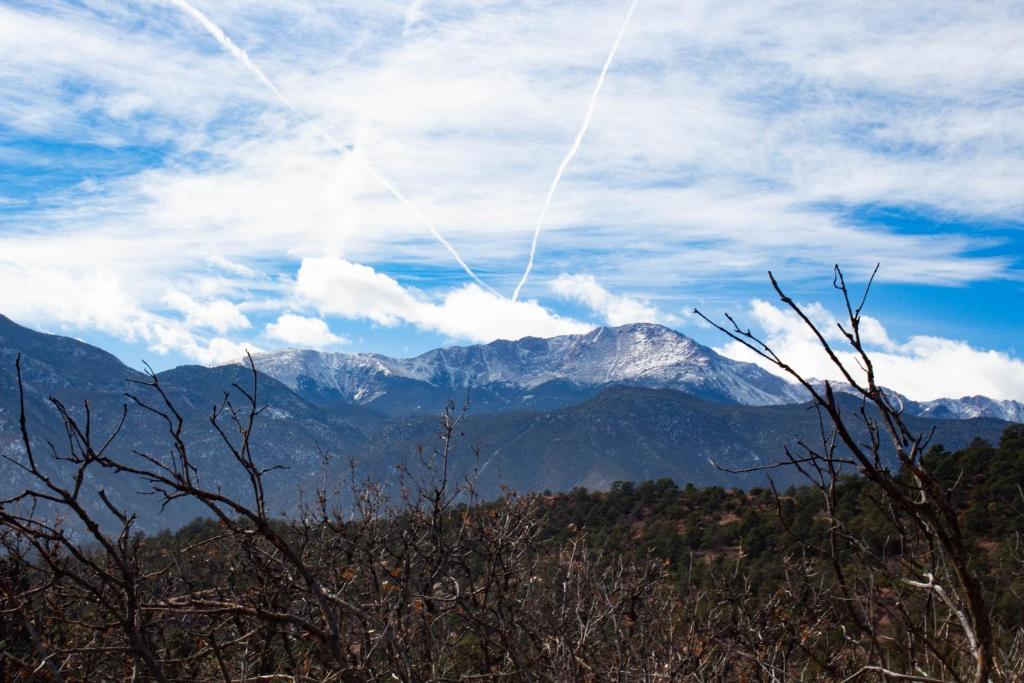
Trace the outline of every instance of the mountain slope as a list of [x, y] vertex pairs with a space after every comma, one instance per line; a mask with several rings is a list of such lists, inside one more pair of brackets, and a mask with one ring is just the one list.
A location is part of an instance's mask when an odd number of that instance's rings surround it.
[[[958, 398], [942, 398], [929, 401], [915, 401], [897, 392], [886, 389], [888, 394], [894, 405], [901, 406], [906, 414], [921, 417], [962, 420], [982, 417], [999, 419], [1011, 422], [1024, 422], [1024, 404], [1013, 400], [999, 400], [977, 395]], [[855, 390], [846, 382], [833, 382], [832, 386], [835, 391], [855, 395]], [[819, 380], [810, 380], [821, 388], [824, 383]]]
[[1024, 422], [1024, 404], [1013, 400], [998, 400], [976, 395], [963, 397], [958, 399], [946, 398], [923, 402], [909, 402], [909, 409], [912, 414], [929, 417], [953, 419], [968, 419], [978, 417], [995, 418], [1015, 422]]
[[[470, 415], [464, 424], [463, 435], [452, 465], [463, 473], [480, 468], [480, 490], [494, 494], [502, 483], [518, 490], [567, 490], [577, 486], [604, 488], [617, 480], [637, 481], [664, 478], [701, 485], [741, 486], [767, 483], [765, 473], [739, 475], [719, 470], [708, 461], [729, 468], [739, 469], [769, 464], [782, 458], [784, 447], [803, 440], [811, 444], [820, 439], [817, 414], [805, 405], [748, 406], [712, 403], [677, 391], [613, 385], [591, 400], [559, 410], [540, 413], [518, 411], [500, 414]], [[433, 445], [436, 420], [414, 416], [392, 422], [370, 440], [364, 459], [368, 470], [383, 473], [396, 463], [411, 461], [411, 444]], [[952, 449], [964, 447], [977, 436], [996, 443], [1007, 423], [996, 419], [948, 420], [908, 417], [910, 427], [925, 434], [935, 427], [934, 441]], [[777, 484], [799, 483], [799, 475], [790, 467], [771, 473]], [[847, 398], [852, 414], [856, 401]], [[479, 458], [472, 452], [478, 446]]]
[[[547, 339], [528, 337], [515, 341], [498, 340], [489, 344], [436, 349], [411, 359], [395, 359], [373, 354], [347, 354], [292, 350], [256, 356], [255, 361], [262, 372], [276, 378], [311, 401], [339, 399], [370, 406], [390, 404], [383, 398], [389, 394], [415, 396], [410, 400], [389, 401], [409, 406], [422, 405], [421, 397], [449, 396], [469, 387], [486, 401], [491, 394], [503, 395], [508, 408], [527, 407], [516, 395], [529, 396], [533, 389], [556, 381], [586, 397], [596, 392], [583, 390], [615, 383], [680, 390], [717, 402], [753, 405], [791, 403], [802, 398], [796, 387], [752, 364], [733, 361], [679, 333], [659, 325], [635, 324], [597, 329], [585, 334], [560, 336]], [[501, 401], [496, 400], [493, 409], [499, 409]], [[560, 403], [552, 396], [552, 405]]]
[[[158, 407], [160, 397], [137, 382], [146, 381], [146, 376], [130, 368], [106, 352], [73, 339], [34, 332], [0, 316], [0, 453], [18, 462], [26, 457], [18, 423], [19, 412], [15, 357], [22, 356], [26, 417], [34, 449], [48, 474], [60, 476], [70, 471], [70, 466], [50, 456], [50, 442], [59, 454], [67, 452], [67, 437], [49, 397], [58, 398], [78, 420], [84, 420], [87, 401], [92, 419], [92, 432], [99, 444], [116, 429], [125, 405], [129, 407], [126, 420], [110, 454], [130, 461], [138, 450], [160, 457], [171, 452], [173, 445], [165, 422], [154, 414], [132, 405], [125, 394], [131, 393]], [[253, 435], [254, 451], [262, 466], [284, 465], [288, 474], [268, 479], [276, 511], [293, 509], [297, 486], [310, 482], [322, 468], [321, 451], [352, 453], [365, 441], [367, 432], [377, 428], [382, 417], [356, 405], [329, 412], [308, 403], [278, 381], [259, 374], [259, 404], [267, 406]], [[242, 398], [235, 385], [248, 389], [252, 382], [251, 370], [236, 365], [219, 368], [184, 366], [159, 374], [160, 381], [185, 421], [184, 437], [205, 485], [222, 487], [230, 495], [245, 495], [245, 482], [208, 418], [227, 392], [238, 405]], [[137, 494], [149, 488], [142, 482], [93, 467], [85, 480], [85, 491], [105, 490], [113, 501], [139, 513], [142, 527], [177, 526], [203, 511], [199, 508], [175, 503], [161, 515], [157, 498]], [[38, 486], [26, 472], [12, 462], [1, 461], [0, 497]], [[101, 520], [109, 515], [94, 497], [87, 496]]]

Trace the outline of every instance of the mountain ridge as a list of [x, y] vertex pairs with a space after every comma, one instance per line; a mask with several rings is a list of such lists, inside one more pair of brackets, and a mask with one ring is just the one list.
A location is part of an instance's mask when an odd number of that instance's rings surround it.
[[546, 338], [526, 337], [516, 340], [498, 340], [485, 344], [438, 348], [404, 360], [376, 354], [352, 354], [293, 349], [253, 356], [264, 372], [300, 392], [330, 394], [359, 404], [371, 404], [382, 396], [397, 379], [410, 380], [445, 389], [468, 389], [500, 385], [528, 390], [552, 381], [565, 381], [580, 386], [594, 387], [618, 382], [657, 388], [673, 388], [714, 400], [751, 405], [791, 403], [803, 398], [795, 386], [753, 364], [730, 360], [678, 332], [652, 323], [637, 323], [615, 327], [599, 327], [587, 333]]
[[[454, 389], [473, 389], [489, 408], [504, 402], [508, 408], [528, 406], [529, 390], [549, 382], [566, 382], [573, 386], [576, 398], [595, 395], [602, 387], [617, 384], [679, 390], [715, 402], [748, 405], [775, 405], [799, 403], [810, 398], [802, 388], [751, 363], [730, 359], [676, 331], [653, 323], [635, 323], [616, 327], [598, 327], [587, 333], [546, 338], [532, 337], [434, 349], [411, 358], [400, 359], [372, 353], [323, 352], [305, 349], [290, 349], [253, 356], [262, 370], [313, 402], [332, 400], [379, 408], [391, 415], [401, 414], [394, 406], [422, 406], [427, 396], [435, 400]], [[989, 417], [1024, 423], [1024, 403], [978, 396], [915, 401], [890, 391], [903, 402], [909, 414], [944, 419]], [[849, 385], [833, 383], [835, 390], [853, 394]], [[570, 396], [561, 404], [553, 400], [551, 405], [569, 405]], [[504, 401], [495, 401], [494, 395], [504, 395]], [[403, 396], [417, 396], [414, 400], [404, 401]]]

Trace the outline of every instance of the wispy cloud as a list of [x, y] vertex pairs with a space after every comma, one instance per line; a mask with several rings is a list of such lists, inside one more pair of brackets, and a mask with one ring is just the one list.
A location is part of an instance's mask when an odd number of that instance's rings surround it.
[[[352, 145], [345, 145], [332, 135], [317, 122], [312, 120], [296, 107], [292, 102], [251, 59], [246, 51], [240, 48], [223, 30], [186, 0], [166, 0], [171, 4], [180, 8], [207, 30], [225, 50], [237, 59], [262, 83], [268, 88], [285, 107], [302, 120], [310, 124], [331, 146], [332, 151], [344, 154], [349, 154], [354, 151]], [[492, 288], [481, 280], [474, 270], [469, 266], [450, 242], [445, 238], [431, 221], [424, 216], [394, 184], [366, 165], [367, 172], [406, 208], [452, 256], [455, 260], [472, 279], [486, 289], [493, 292]], [[607, 64], [602, 74], [602, 80], [607, 69]]]
[[166, 0], [167, 3], [180, 9], [197, 21], [220, 45], [243, 64], [247, 70], [251, 73], [276, 96], [279, 101], [294, 114], [302, 119], [306, 118], [277, 87], [263, 71], [260, 67], [253, 62], [246, 51], [237, 45], [224, 31], [193, 5], [185, 0]]
[[[609, 39], [622, 26], [623, 2], [535, 4], [455, 1], [359, 3], [193, 1], [191, 5], [232, 39], [308, 120], [289, 113], [269, 88], [201, 31], [194, 19], [166, 3], [89, 2], [0, 5], [0, 175], [23, 180], [31, 168], [42, 180], [5, 189], [0, 212], [0, 310], [68, 328], [103, 331], [197, 359], [217, 338], [272, 346], [265, 327], [286, 313], [309, 314], [294, 299], [301, 265], [323, 259], [366, 265], [413, 298], [398, 326], [466, 339], [573, 328], [566, 302], [608, 321], [616, 296], [675, 312], [699, 290], [744, 300], [769, 267], [785, 271], [805, 288], [835, 261], [864, 272], [881, 260], [886, 283], [949, 286], [1019, 277], [1024, 168], [1024, 13], [1010, 5], [899, 2], [854, 6], [807, 2], [679, 3], [646, 0], [633, 16], [587, 134], [549, 206], [533, 278], [523, 292], [531, 309], [505, 308], [488, 291], [463, 286], [462, 272], [415, 218], [372, 175], [377, 171], [402, 191], [488, 284], [511, 292], [522, 268], [551, 177], [588, 110], [596, 67], [608, 58]], [[220, 299], [253, 324], [217, 330], [167, 299], [174, 291], [203, 306]], [[588, 273], [609, 299], [580, 284], [572, 297], [551, 288], [562, 273]], [[864, 217], [863, 208], [893, 208], [922, 217], [925, 228]], [[508, 315], [508, 321], [477, 322], [475, 306], [443, 307], [457, 293]], [[318, 126], [361, 152], [341, 155], [325, 146]], [[87, 144], [119, 154], [103, 167], [75, 147]], [[66, 162], [82, 169], [60, 176], [47, 169]], [[158, 343], [157, 325], [176, 331]], [[327, 323], [345, 316], [324, 308]]]

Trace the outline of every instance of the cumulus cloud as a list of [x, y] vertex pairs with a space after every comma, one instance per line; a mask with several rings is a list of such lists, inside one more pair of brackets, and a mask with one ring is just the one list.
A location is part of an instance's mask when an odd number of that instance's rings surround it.
[[[996, 399], [1024, 400], [1024, 362], [1003, 352], [976, 348], [964, 341], [930, 336], [913, 336], [903, 342], [893, 341], [880, 321], [864, 315], [862, 326], [862, 337], [873, 362], [878, 383], [895, 390], [915, 400], [923, 400], [981, 394]], [[740, 318], [742, 326], [753, 322], [754, 329], [779, 356], [806, 377], [843, 380], [804, 323], [792, 312], [762, 300], [753, 300], [749, 310], [749, 318]], [[819, 302], [801, 306], [823, 333], [854, 376], [860, 380], [864, 375], [837, 327], [837, 319]], [[715, 350], [729, 357], [757, 363], [769, 371], [779, 373], [777, 369], [737, 342], [730, 342]]]
[[310, 300], [323, 312], [351, 319], [366, 319], [385, 326], [393, 326], [399, 322], [417, 318], [415, 312], [423, 302], [392, 278], [376, 271], [371, 267], [338, 258], [308, 258], [303, 260], [296, 278], [296, 290], [298, 294]]
[[552, 292], [559, 298], [580, 303], [599, 316], [601, 320], [610, 325], [620, 325], [638, 322], [660, 322], [670, 324], [678, 324], [681, 320], [675, 316], [663, 313], [646, 301], [623, 295], [615, 295], [599, 284], [593, 276], [588, 274], [567, 274], [563, 273], [550, 282], [549, 286]]
[[497, 339], [517, 339], [526, 336], [546, 337], [587, 332], [593, 325], [556, 314], [534, 300], [512, 300], [486, 291], [474, 284], [469, 284], [446, 294], [439, 305], [431, 305], [422, 309], [420, 313], [423, 326], [459, 338], [482, 342]]
[[294, 347], [322, 349], [346, 344], [348, 340], [331, 332], [327, 323], [322, 319], [302, 316], [290, 313], [280, 315], [276, 321], [267, 325], [265, 329], [265, 334], [268, 338], [279, 341]]
[[144, 314], [134, 299], [123, 286], [120, 278], [113, 272], [103, 269], [90, 273], [71, 273], [59, 268], [36, 267], [12, 263], [0, 264], [0, 281], [4, 285], [3, 312], [16, 319], [35, 324], [49, 324], [56, 323], [84, 329], [97, 329], [129, 340], [137, 338], [142, 331]]
[[178, 349], [205, 365], [212, 366], [228, 363], [243, 357], [247, 352], [253, 354], [261, 353], [262, 349], [251, 343], [238, 342], [220, 337], [216, 337], [203, 344], [198, 343]]
[[[161, 355], [174, 352], [204, 364], [213, 364], [236, 358], [247, 348], [257, 350], [254, 345], [237, 343], [220, 335], [227, 331], [249, 327], [249, 322], [233, 303], [221, 299], [200, 303], [185, 293], [173, 290], [165, 296], [163, 305], [184, 315], [181, 319], [148, 311], [140, 303], [137, 292], [130, 290], [116, 274], [104, 269], [95, 270], [58, 268], [29, 264], [10, 264], [0, 259], [0, 282], [4, 285], [3, 312], [21, 323], [51, 329], [54, 325], [63, 330], [88, 329], [101, 331], [128, 341], [142, 343], [149, 350]], [[197, 332], [196, 327], [212, 330], [218, 334], [210, 338]]]
[[234, 329], [245, 329], [251, 327], [251, 323], [245, 315], [239, 310], [237, 305], [225, 299], [221, 298], [203, 302], [199, 302], [183, 292], [176, 290], [171, 290], [164, 296], [164, 302], [168, 307], [185, 315], [185, 322], [187, 326], [208, 328], [222, 334]]
[[182, 325], [174, 321], [154, 321], [149, 330], [151, 339], [148, 348], [162, 355], [173, 351], [178, 352], [204, 365], [217, 365], [233, 361], [244, 356], [246, 352], [259, 353], [263, 350], [251, 343], [237, 342], [220, 336], [205, 340], [199, 338]]
[[487, 291], [472, 283], [447, 292], [437, 301], [420, 291], [402, 285], [394, 279], [367, 266], [336, 258], [307, 258], [302, 261], [296, 280], [296, 293], [323, 313], [354, 319], [365, 319], [387, 327], [403, 323], [459, 339], [481, 342], [497, 339], [516, 339], [526, 336], [550, 336], [583, 332], [591, 329], [591, 325], [555, 314], [532, 300], [514, 301]]

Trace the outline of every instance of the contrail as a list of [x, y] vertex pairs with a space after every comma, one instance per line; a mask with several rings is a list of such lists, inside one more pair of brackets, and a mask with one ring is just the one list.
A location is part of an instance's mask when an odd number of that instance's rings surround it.
[[443, 236], [429, 220], [421, 214], [397, 188], [375, 170], [371, 169], [375, 179], [387, 189], [408, 211], [414, 215], [449, 252], [468, 275], [485, 289], [498, 296], [504, 298], [499, 293], [480, 279], [471, 268], [461, 257], [456, 250]]
[[562, 160], [551, 184], [536, 223], [527, 266], [512, 296], [512, 300], [516, 301], [532, 270], [537, 247], [544, 220], [555, 192], [566, 168], [576, 154], [589, 127], [599, 94], [602, 88], [606, 76], [639, 0], [632, 0], [621, 26], [598, 78], [587, 108], [584, 119], [573, 143], [568, 152]]
[[268, 88], [272, 91], [277, 98], [290, 110], [301, 118], [307, 119], [276, 86], [266, 75], [250, 58], [245, 50], [240, 47], [218, 26], [204, 14], [186, 0], [167, 0], [172, 4], [188, 14], [205, 28], [223, 48], [236, 58]]
[[[300, 118], [314, 125], [319, 133], [335, 146], [338, 151], [349, 151], [352, 147], [343, 144], [320, 125], [313, 121], [295, 106], [251, 59], [245, 50], [240, 47], [218, 26], [203, 13], [186, 0], [167, 0], [186, 13], [203, 26], [223, 48], [237, 59], [271, 91], [283, 105]], [[397, 188], [374, 169], [370, 168], [374, 178], [398, 200], [416, 219], [426, 227], [436, 240], [442, 244], [471, 278], [480, 285], [489, 291], [500, 296], [495, 290], [485, 283], [461, 257], [451, 243], [447, 241], [432, 223], [423, 216]]]

